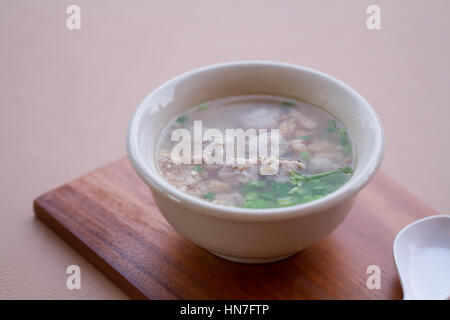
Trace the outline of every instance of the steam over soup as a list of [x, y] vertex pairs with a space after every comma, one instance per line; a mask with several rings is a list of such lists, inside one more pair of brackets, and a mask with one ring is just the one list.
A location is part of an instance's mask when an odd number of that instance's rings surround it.
[[[220, 205], [250, 208], [272, 208], [289, 206], [308, 202], [322, 197], [336, 190], [350, 179], [353, 166], [353, 145], [351, 135], [338, 120], [322, 109], [307, 103], [296, 100], [272, 96], [258, 95], [249, 95], [223, 98], [203, 103], [173, 118], [163, 129], [158, 141], [156, 157], [159, 173], [170, 183], [180, 190], [194, 196]], [[256, 132], [257, 139], [251, 139], [249, 134], [243, 141], [244, 150], [238, 148], [239, 143], [235, 137], [227, 134], [233, 129], [241, 129], [246, 133]], [[227, 162], [229, 154], [228, 150], [233, 150], [234, 163]], [[266, 153], [262, 152], [261, 141], [266, 141]], [[232, 147], [227, 149], [230, 142]], [[256, 148], [257, 154], [252, 153]]]

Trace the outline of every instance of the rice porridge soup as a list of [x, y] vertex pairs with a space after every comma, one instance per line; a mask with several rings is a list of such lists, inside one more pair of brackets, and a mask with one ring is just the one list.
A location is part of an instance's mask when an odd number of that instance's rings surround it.
[[[164, 126], [157, 144], [156, 160], [159, 173], [171, 184], [181, 191], [209, 202], [221, 205], [248, 208], [277, 208], [305, 203], [325, 196], [335, 191], [350, 179], [353, 171], [354, 157], [352, 137], [345, 127], [333, 116], [319, 107], [294, 99], [262, 95], [248, 95], [223, 98], [205, 102], [177, 115]], [[199, 159], [198, 154], [189, 155], [188, 161], [181, 162], [173, 158], [178, 154], [181, 139], [174, 141], [175, 131], [190, 134], [191, 139], [184, 141], [189, 147], [181, 152], [186, 161], [186, 151], [194, 150], [195, 128], [201, 123], [202, 132], [200, 144], [203, 151]], [[244, 150], [238, 148], [239, 142], [226, 134], [232, 129], [256, 133], [258, 140], [251, 140], [249, 136], [244, 140]], [[207, 131], [223, 134], [223, 139], [204, 137]], [[262, 155], [260, 141], [267, 141], [267, 153]], [[228, 150], [233, 150], [235, 161], [230, 163], [226, 160], [229, 155]], [[258, 150], [257, 155], [252, 154], [250, 150]], [[223, 154], [216, 151], [223, 147]], [[233, 147], [227, 150], [228, 142]]]

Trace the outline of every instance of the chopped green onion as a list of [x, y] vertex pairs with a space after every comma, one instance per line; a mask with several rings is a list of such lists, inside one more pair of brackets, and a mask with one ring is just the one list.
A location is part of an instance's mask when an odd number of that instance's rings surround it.
[[337, 189], [350, 178], [346, 175], [352, 173], [352, 168], [348, 166], [341, 168], [312, 175], [306, 175], [294, 170], [290, 171], [290, 178], [288, 182], [282, 182], [262, 180], [258, 181], [251, 181], [243, 185], [240, 191], [245, 200], [241, 207], [248, 208], [269, 208], [284, 207], [309, 202], [323, 197]]
[[302, 151], [300, 154], [302, 159], [306, 160], [310, 160], [311, 156], [309, 152], [305, 151]]
[[258, 200], [259, 198], [259, 196], [257, 192], [251, 192], [249, 193], [245, 196], [245, 200], [248, 201]]
[[316, 186], [312, 188], [312, 192], [317, 195], [318, 194], [324, 194], [326, 190], [325, 186]]
[[352, 154], [352, 149], [350, 144], [346, 144], [348, 145], [344, 145], [343, 147], [345, 155], [348, 156]]
[[284, 197], [286, 198], [281, 198], [277, 199], [277, 204], [280, 206], [289, 206], [294, 204], [295, 202], [293, 197]]
[[296, 139], [301, 140], [310, 140], [311, 138], [311, 137], [306, 135], [304, 136], [300, 136]]
[[189, 116], [187, 115], [182, 115], [178, 117], [176, 121], [178, 123], [183, 125], [185, 123], [189, 121]]
[[242, 192], [247, 193], [249, 192], [263, 189], [267, 187], [267, 182], [264, 180], [259, 181], [255, 180], [256, 181], [252, 181], [245, 183], [242, 187]]
[[290, 107], [293, 106], [297, 105], [293, 102], [287, 101], [283, 101], [282, 104], [282, 106]]
[[295, 185], [302, 185], [298, 183], [305, 180], [305, 177], [300, 173], [294, 170], [293, 170], [291, 171], [290, 172], [290, 182]]
[[335, 174], [339, 172], [346, 174], [352, 173], [352, 168], [348, 166], [347, 166], [343, 168], [339, 168], [335, 170], [330, 171], [317, 174], [313, 175], [305, 176], [304, 177], [306, 180], [307, 181], [314, 179], [316, 179], [331, 175]]
[[204, 196], [203, 194], [203, 199], [211, 200], [215, 198], [216, 195], [212, 192], [210, 192], [206, 193]]
[[298, 194], [300, 195], [305, 193], [305, 190], [303, 189], [298, 185], [294, 187], [288, 191], [288, 194]]
[[339, 142], [342, 146], [348, 145], [349, 143], [347, 134], [347, 130], [343, 129], [338, 130]]
[[266, 200], [275, 200], [276, 197], [275, 196], [273, 193], [263, 193], [259, 194], [259, 197]]
[[270, 207], [270, 203], [268, 201], [260, 199], [257, 200], [247, 201], [246, 201], [243, 206], [245, 208], [266, 208]]
[[329, 121], [328, 119], [328, 128], [325, 130], [330, 133], [330, 134], [335, 132], [337, 128], [336, 125], [336, 121], [334, 119], [330, 119]]
[[252, 187], [259, 188], [263, 188], [267, 186], [267, 182], [264, 180], [260, 180], [262, 181], [254, 181], [248, 182], [248, 185]]
[[342, 173], [349, 174], [353, 173], [353, 169], [349, 166], [346, 166], [346, 167], [338, 169], [338, 170], [342, 172]]
[[203, 172], [205, 169], [203, 166], [199, 165], [195, 165], [194, 168], [197, 172]]
[[198, 109], [201, 110], [207, 110], [208, 108], [207, 104], [203, 103], [199, 105], [198, 104]]

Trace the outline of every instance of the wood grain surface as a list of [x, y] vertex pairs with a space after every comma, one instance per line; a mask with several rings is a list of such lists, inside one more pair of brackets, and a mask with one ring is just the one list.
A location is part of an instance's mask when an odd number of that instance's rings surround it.
[[[126, 159], [122, 159], [40, 196], [33, 202], [36, 215], [90, 261], [132, 298], [146, 299], [402, 299], [402, 292], [393, 259], [392, 246], [395, 235], [401, 228], [417, 219], [433, 214], [433, 211], [385, 175], [380, 174], [361, 192], [351, 213], [342, 225], [328, 237], [310, 248], [283, 261], [262, 265], [247, 265], [226, 261], [212, 255], [181, 237], [168, 224], [158, 210], [146, 185], [139, 179]], [[381, 269], [381, 289], [369, 290], [366, 285], [368, 275], [366, 271], [369, 265], [378, 265]]]

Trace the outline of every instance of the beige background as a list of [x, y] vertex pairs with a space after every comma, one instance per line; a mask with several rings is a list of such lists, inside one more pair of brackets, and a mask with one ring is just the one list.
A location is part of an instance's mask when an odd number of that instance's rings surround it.
[[[33, 217], [32, 200], [40, 194], [84, 173], [125, 155], [124, 140], [127, 123], [134, 108], [153, 88], [172, 77], [193, 68], [219, 62], [250, 59], [273, 60], [296, 63], [326, 72], [351, 85], [372, 103], [385, 127], [387, 146], [383, 170], [438, 212], [450, 213], [449, 182], [450, 178], [449, 127], [450, 42], [450, 2], [446, 0], [420, 1], [336, 0], [322, 1], [265, 1], [259, 0], [99, 1], [35, 1], [1, 0], [0, 5], [0, 194], [0, 299], [28, 298], [51, 299], [76, 298], [127, 298], [124, 294], [45, 226]], [[70, 32], [65, 26], [66, 6], [77, 3], [82, 9], [82, 30]], [[375, 2], [382, 10], [382, 31], [369, 31], [366, 27], [366, 7]], [[80, 265], [82, 272], [82, 290], [67, 290], [65, 268], [71, 264]]]

